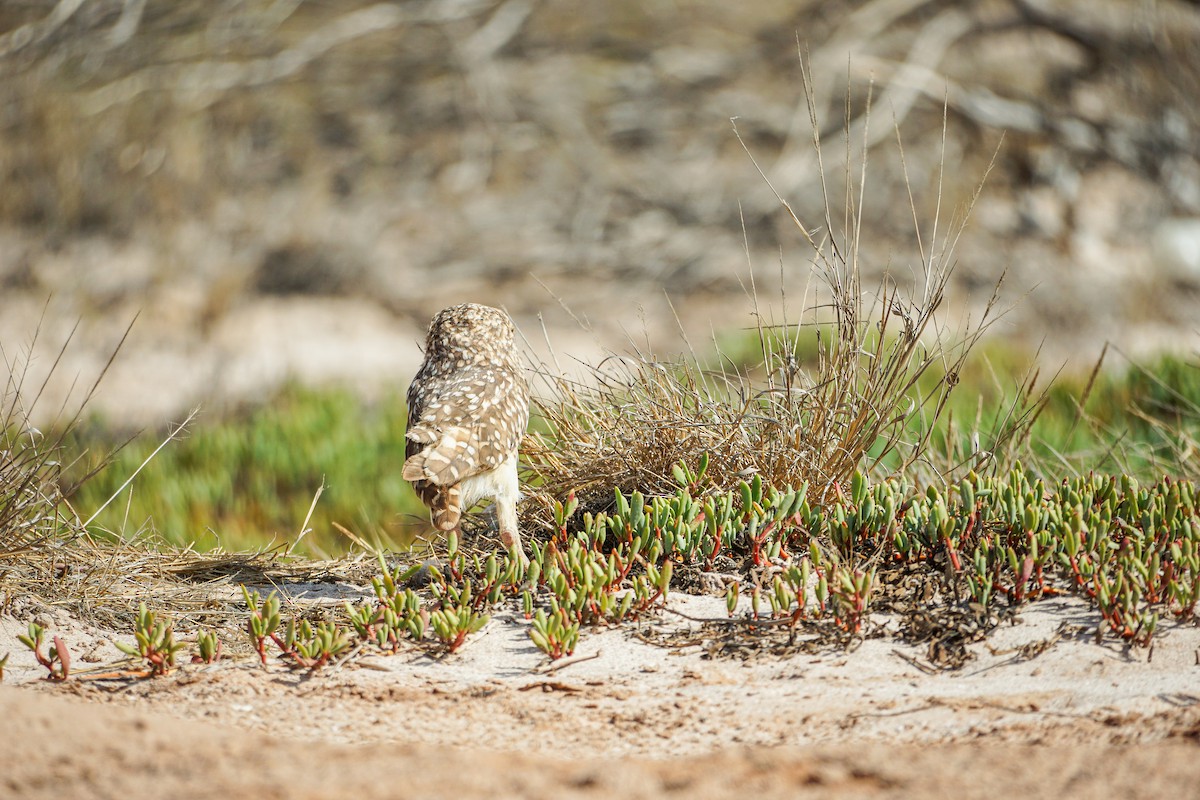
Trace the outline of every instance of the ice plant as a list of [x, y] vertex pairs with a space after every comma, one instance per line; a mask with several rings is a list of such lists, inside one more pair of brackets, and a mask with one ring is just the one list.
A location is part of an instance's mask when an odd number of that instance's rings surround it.
[[46, 656], [41, 651], [45, 634], [45, 629], [36, 623], [30, 621], [27, 634], [18, 634], [18, 640], [32, 651], [38, 663], [48, 670], [47, 679], [53, 681], [64, 681], [70, 676], [70, 653], [65, 643], [56, 634], [52, 639], [52, 643]]
[[211, 630], [200, 630], [197, 634], [197, 651], [192, 657], [192, 663], [212, 664], [221, 658], [222, 645], [216, 632]]
[[174, 642], [173, 623], [166, 619], [160, 619], [156, 613], [147, 609], [144, 602], [140, 603], [135, 623], [135, 644], [130, 645], [119, 642], [113, 642], [117, 648], [129, 655], [142, 658], [153, 675], [162, 675], [175, 665], [175, 654], [184, 644]]
[[286, 626], [282, 641], [275, 639], [282, 651], [282, 657], [289, 661], [293, 666], [315, 671], [349, 650], [352, 646], [350, 635], [345, 629], [332, 622], [321, 622], [314, 626], [306, 620], [297, 621], [293, 618]]
[[579, 623], [571, 619], [568, 614], [561, 609], [548, 615], [542, 609], [538, 609], [534, 617], [529, 633], [530, 638], [537, 647], [548, 655], [552, 661], [572, 654], [578, 642], [579, 636]]
[[262, 665], [266, 666], [266, 640], [270, 638], [278, 641], [276, 634], [280, 626], [280, 602], [276, 593], [272, 591], [265, 599], [261, 599], [257, 591], [250, 591], [243, 584], [242, 589], [244, 599], [250, 613], [246, 629], [255, 650], [258, 654]]

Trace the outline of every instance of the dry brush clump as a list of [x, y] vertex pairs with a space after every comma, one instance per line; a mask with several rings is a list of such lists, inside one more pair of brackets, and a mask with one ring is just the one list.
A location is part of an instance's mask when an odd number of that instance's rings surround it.
[[130, 623], [136, 615], [136, 599], [151, 592], [150, 586], [164, 586], [164, 598], [178, 594], [178, 584], [166, 578], [173, 566], [186, 570], [196, 566], [191, 559], [180, 560], [177, 553], [157, 553], [138, 545], [106, 545], [95, 540], [90, 533], [90, 520], [83, 520], [67, 500], [74, 488], [67, 483], [85, 481], [108, 464], [105, 458], [89, 471], [74, 469], [81, 454], [69, 447], [69, 438], [124, 341], [123, 337], [73, 413], [61, 408], [46, 435], [30, 421], [52, 376], [72, 344], [74, 332], [66, 337], [40, 382], [34, 379], [30, 356], [40, 331], [40, 325], [26, 351], [13, 355], [0, 349], [7, 375], [0, 404], [0, 580], [0, 611], [11, 611], [19, 605], [25, 614], [50, 604], [96, 622]]
[[[29, 365], [13, 363], [5, 356], [8, 376], [0, 404], [0, 559], [7, 561], [35, 552], [42, 546], [60, 539], [64, 531], [77, 522], [65, 509], [59, 485], [61, 470], [61, 439], [48, 441], [42, 432], [31, 424], [23, 395]], [[31, 404], [36, 404], [41, 391], [36, 390]]]
[[[769, 322], [758, 311], [758, 295], [753, 292], [755, 328], [763, 360], [758, 371], [739, 370], [724, 360], [716, 370], [705, 369], [696, 357], [667, 363], [644, 351], [613, 357], [590, 369], [589, 381], [571, 380], [543, 363], [539, 372], [548, 389], [537, 405], [543, 428], [530, 436], [524, 454], [531, 482], [553, 500], [575, 493], [588, 508], [609, 503], [614, 489], [652, 494], [671, 491], [673, 465], [707, 459], [707, 477], [713, 489], [728, 489], [753, 474], [775, 487], [810, 485], [814, 498], [823, 502], [841, 494], [856, 470], [883, 475], [909, 471], [927, 455], [935, 422], [942, 414], [968, 354], [996, 317], [994, 291], [980, 317], [954, 333], [946, 327], [943, 305], [954, 264], [954, 248], [971, 207], [964, 208], [946, 235], [941, 229], [940, 194], [929, 231], [923, 230], [910, 192], [919, 258], [908, 282], [889, 272], [874, 293], [863, 287], [860, 276], [866, 269], [863, 240], [871, 235], [863, 216], [869, 193], [866, 157], [855, 167], [854, 147], [846, 137], [845, 196], [840, 206], [829, 197], [819, 134], [812, 138], [826, 202], [820, 234], [814, 234], [784, 198], [776, 196], [811, 251], [811, 266], [822, 284], [798, 321]], [[796, 356], [808, 336], [817, 339], [817, 363], [811, 371], [803, 369]], [[808, 81], [813, 131], [820, 131]], [[986, 451], [978, 446], [966, 457], [976, 462]]]
[[[221, 587], [252, 580], [282, 580], [356, 568], [350, 559], [333, 566], [315, 562], [300, 563], [281, 558], [281, 546], [252, 552], [229, 553], [219, 548], [200, 554], [191, 547], [172, 547], [142, 531], [122, 539], [95, 527], [95, 515], [85, 521], [67, 499], [81, 482], [109, 466], [111, 458], [102, 458], [93, 466], [78, 468], [85, 453], [72, 446], [71, 435], [109, 367], [102, 369], [73, 413], [62, 411], [44, 433], [30, 422], [48, 384], [74, 340], [68, 335], [40, 380], [35, 380], [29, 356], [41, 327], [25, 351], [14, 353], [0, 349], [7, 375], [0, 400], [0, 612], [28, 618], [51, 607], [67, 611], [80, 619], [117, 629], [137, 624], [139, 602], [152, 597], [157, 608], [222, 622], [236, 615], [231, 602], [214, 600]], [[129, 480], [104, 503], [120, 498]], [[108, 361], [110, 365], [121, 347], [120, 342]]]
[[[0, 595], [0, 610], [6, 608], [18, 594], [31, 590], [36, 596], [49, 597], [56, 594], [52, 587], [63, 582], [73, 563], [72, 550], [85, 534], [85, 526], [65, 501], [62, 481], [67, 457], [64, 438], [79, 417], [79, 412], [54, 427], [59, 431], [49, 437], [31, 423], [31, 413], [41, 399], [49, 377], [60, 362], [72, 340], [69, 336], [61, 347], [44, 380], [39, 384], [32, 379], [29, 354], [11, 356], [0, 348], [7, 376], [0, 402], [0, 574], [4, 579], [4, 593]], [[100, 383], [98, 378], [84, 399], [84, 405]]]

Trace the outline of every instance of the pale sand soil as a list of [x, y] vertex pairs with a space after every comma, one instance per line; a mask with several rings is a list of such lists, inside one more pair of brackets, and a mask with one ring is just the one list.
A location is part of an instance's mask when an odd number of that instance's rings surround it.
[[[586, 634], [575, 656], [597, 656], [548, 673], [545, 658], [528, 643], [524, 622], [502, 614], [459, 653], [439, 661], [413, 651], [361, 658], [310, 677], [274, 666], [264, 671], [244, 659], [182, 668], [167, 678], [135, 681], [82, 680], [56, 686], [45, 683], [27, 655], [14, 649], [0, 703], [9, 734], [0, 755], [0, 790], [14, 797], [112, 797], [151, 793], [181, 797], [496, 797], [997, 796], [1195, 796], [1200, 784], [1200, 628], [1166, 625], [1150, 653], [1071, 631], [1038, 656], [1017, 649], [1052, 638], [1063, 624], [1095, 627], [1097, 617], [1077, 600], [1039, 602], [972, 650], [977, 656], [959, 671], [927, 674], [901, 656], [923, 661], [925, 648], [886, 638], [869, 640], [853, 651], [709, 661], [698, 646], [678, 652], [645, 643], [630, 628]], [[84, 669], [116, 659], [106, 632], [54, 619]], [[718, 600], [677, 596], [672, 605], [693, 615], [718, 616]], [[0, 641], [13, 643], [22, 623], [0, 619]], [[687, 624], [668, 614], [639, 632]]]

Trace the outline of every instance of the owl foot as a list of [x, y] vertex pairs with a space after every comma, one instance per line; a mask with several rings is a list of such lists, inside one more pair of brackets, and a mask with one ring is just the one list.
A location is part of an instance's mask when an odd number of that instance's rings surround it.
[[517, 557], [523, 565], [528, 565], [529, 559], [524, 551], [519, 532], [503, 530], [500, 533], [500, 538], [507, 551]]

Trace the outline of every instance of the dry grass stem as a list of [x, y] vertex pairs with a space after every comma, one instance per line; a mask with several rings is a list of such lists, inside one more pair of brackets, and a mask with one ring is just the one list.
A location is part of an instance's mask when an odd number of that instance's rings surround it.
[[[980, 317], [952, 333], [939, 318], [954, 263], [954, 248], [978, 191], [947, 233], [941, 233], [941, 187], [930, 232], [921, 231], [915, 200], [911, 200], [920, 260], [906, 287], [888, 270], [874, 293], [863, 290], [863, 241], [870, 233], [863, 213], [868, 192], [869, 98], [860, 143], [845, 139], [844, 197], [840, 204], [831, 198], [819, 134], [812, 140], [826, 207], [821, 227], [811, 229], [777, 191], [734, 127], [734, 134], [811, 251], [811, 264], [822, 285], [797, 320], [768, 321], [760, 314], [756, 284], [749, 284], [762, 363], [744, 370], [722, 354], [717, 369], [705, 370], [697, 358], [667, 363], [638, 345], [591, 368], [587, 381], [572, 380], [543, 362], [537, 370], [546, 390], [537, 404], [544, 428], [530, 437], [524, 453], [532, 481], [546, 496], [563, 497], [574, 491], [588, 508], [607, 503], [614, 489], [664, 494], [675, 487], [671, 466], [707, 455], [711, 488], [729, 488], [754, 473], [776, 487], [807, 484], [818, 503], [839, 494], [855, 471], [895, 474], [921, 467], [939, 473], [951, 466], [945, 459], [927, 459], [936, 420], [943, 414], [969, 352], [997, 318], [998, 282]], [[805, 369], [798, 355], [814, 335], [818, 344], [815, 368]], [[960, 456], [974, 466], [995, 447], [991, 440]], [[813, 131], [819, 131], [810, 73], [803, 71]], [[992, 438], [1012, 437], [1012, 425], [1001, 424]], [[1014, 420], [1031, 423], [1030, 413], [1014, 411]]]

